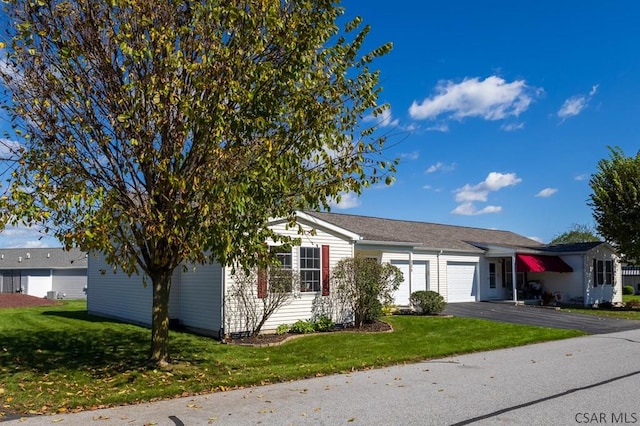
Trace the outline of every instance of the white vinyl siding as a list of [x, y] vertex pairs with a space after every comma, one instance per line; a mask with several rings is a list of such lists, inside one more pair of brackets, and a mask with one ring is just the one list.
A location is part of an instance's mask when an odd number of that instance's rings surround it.
[[145, 288], [142, 277], [138, 275], [129, 276], [120, 270], [114, 273], [111, 266], [107, 264], [101, 256], [89, 255], [88, 262], [87, 309], [89, 314], [111, 317], [142, 325], [151, 325], [152, 302], [152, 290], [149, 279]]
[[204, 334], [217, 336], [223, 327], [222, 320], [222, 289], [223, 269], [218, 263], [209, 265], [198, 265], [195, 269], [191, 267], [187, 268], [187, 272], [182, 272], [180, 278], [180, 314], [179, 319], [181, 324], [188, 328], [192, 328]]
[[[143, 277], [139, 275], [129, 276], [118, 268], [114, 274], [112, 266], [107, 264], [101, 255], [89, 255], [88, 259], [87, 280], [87, 309], [90, 314], [119, 319], [136, 324], [150, 326], [152, 319], [152, 288], [151, 281], [147, 276], [146, 287], [143, 283]], [[180, 282], [179, 267], [173, 275], [169, 306], [169, 315], [172, 320], [179, 316], [179, 294]]]
[[[353, 245], [351, 241], [320, 228], [316, 228], [316, 233], [312, 237], [309, 233], [313, 228], [301, 221], [300, 222], [306, 234], [300, 236], [297, 227], [288, 230], [285, 223], [277, 224], [270, 227], [280, 234], [302, 239], [301, 247], [320, 247], [324, 245], [330, 245], [330, 269], [334, 268], [341, 259], [354, 256]], [[275, 330], [280, 324], [292, 324], [299, 320], [307, 320], [318, 314], [318, 308], [326, 298], [319, 292], [301, 292], [287, 304], [274, 313], [264, 326], [263, 331], [267, 332]], [[293, 247], [291, 262], [295, 270], [300, 266], [300, 255], [298, 247]], [[225, 288], [229, 288], [233, 278], [230, 273], [230, 268], [225, 268]], [[341, 316], [336, 313], [333, 321], [341, 322]], [[224, 330], [228, 333], [244, 330]], [[234, 309], [231, 305], [224, 309]], [[333, 287], [330, 283], [330, 293]]]
[[87, 269], [61, 269], [61, 270], [52, 270], [52, 290], [64, 295], [64, 299], [82, 299], [86, 298], [86, 293], [85, 289], [87, 285]]

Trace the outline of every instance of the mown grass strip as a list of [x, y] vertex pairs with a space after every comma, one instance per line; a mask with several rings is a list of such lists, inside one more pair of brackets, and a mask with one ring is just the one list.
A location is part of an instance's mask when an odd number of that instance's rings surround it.
[[151, 334], [148, 329], [87, 315], [85, 302], [70, 301], [56, 307], [5, 309], [0, 311], [0, 412], [6, 414], [26, 413], [35, 414], [62, 412], [200, 393], [391, 365], [477, 351], [482, 351], [578, 336], [582, 334], [578, 331], [525, 326], [470, 319], [409, 316], [387, 317], [395, 331], [391, 333], [330, 333], [303, 337], [275, 347], [256, 348], [222, 344], [212, 339], [181, 332], [171, 332], [170, 346], [173, 362], [166, 370], [150, 369], [146, 362]]

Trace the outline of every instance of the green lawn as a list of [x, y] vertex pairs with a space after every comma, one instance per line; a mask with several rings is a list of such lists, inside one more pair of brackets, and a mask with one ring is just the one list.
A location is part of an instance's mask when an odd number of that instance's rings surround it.
[[623, 295], [623, 302], [625, 303], [629, 301], [634, 300], [640, 301], [640, 295]]
[[[573, 312], [577, 313], [619, 318], [623, 319], [640, 320], [640, 309], [629, 310], [616, 308], [608, 309], [599, 309], [576, 307], [562, 309], [568, 312]], [[636, 300], [640, 301], [640, 296], [632, 295], [623, 295], [623, 302], [626, 303], [632, 300]]]
[[165, 370], [149, 369], [145, 363], [151, 334], [148, 329], [89, 316], [84, 302], [70, 301], [58, 307], [10, 309], [0, 310], [0, 416], [18, 413], [50, 413], [137, 402], [202, 392], [209, 392], [408, 362], [578, 336], [583, 334], [577, 331], [524, 326], [469, 319], [408, 316], [396, 316], [387, 318], [396, 331], [390, 333], [332, 333], [308, 336], [292, 340], [280, 346], [260, 348], [225, 345], [211, 339], [178, 332], [171, 332], [170, 344], [173, 364]]

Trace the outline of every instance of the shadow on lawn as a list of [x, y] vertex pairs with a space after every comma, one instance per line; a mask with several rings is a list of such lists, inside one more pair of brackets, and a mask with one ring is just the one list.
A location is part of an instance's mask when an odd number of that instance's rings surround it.
[[[0, 367], [13, 374], [24, 371], [43, 374], [59, 371], [82, 371], [99, 376], [115, 374], [133, 370], [145, 370], [153, 367], [148, 364], [150, 345], [150, 330], [143, 327], [129, 325], [118, 321], [90, 315], [85, 311], [45, 311], [42, 315], [72, 320], [72, 327], [33, 327], [38, 331], [28, 332], [22, 329], [0, 333]], [[170, 341], [170, 353], [180, 358], [185, 354], [181, 349], [185, 346], [180, 335]]]
[[2, 349], [0, 356], [0, 364], [13, 373], [24, 371], [35, 372], [44, 374], [59, 370], [77, 370], [112, 373], [118, 373], [128, 370], [145, 367], [148, 354], [148, 344], [141, 344], [149, 339], [142, 333], [123, 333], [111, 330], [95, 331], [97, 330], [85, 331], [80, 329], [73, 331], [40, 331], [28, 334], [22, 332], [12, 333], [3, 333], [0, 337]]

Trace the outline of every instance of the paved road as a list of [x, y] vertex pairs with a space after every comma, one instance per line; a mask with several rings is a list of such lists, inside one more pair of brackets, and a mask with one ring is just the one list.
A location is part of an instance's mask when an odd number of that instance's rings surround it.
[[584, 331], [590, 334], [599, 334], [630, 330], [640, 329], [640, 321], [628, 320], [573, 313], [544, 307], [516, 305], [509, 303], [477, 302], [457, 303], [447, 305], [444, 313], [462, 317], [478, 318], [496, 321], [556, 328], [571, 329], [576, 329]]
[[467, 425], [529, 425], [640, 424], [640, 401], [638, 397], [640, 341], [640, 329], [618, 333], [594, 335], [516, 348], [471, 354], [376, 370], [331, 376], [188, 398], [67, 415], [50, 416], [10, 421], [6, 425], [154, 425], [163, 426], [216, 424], [221, 425], [294, 425], [303, 424], [326, 425]]

